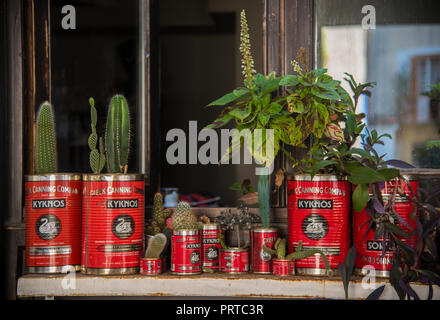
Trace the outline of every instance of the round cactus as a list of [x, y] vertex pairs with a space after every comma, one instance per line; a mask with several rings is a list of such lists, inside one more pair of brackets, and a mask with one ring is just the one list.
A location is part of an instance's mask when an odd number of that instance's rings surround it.
[[191, 210], [190, 204], [188, 202], [180, 201], [177, 206], [171, 217], [172, 221], [172, 229], [176, 230], [189, 229], [198, 229], [198, 223], [197, 219], [195, 215]]

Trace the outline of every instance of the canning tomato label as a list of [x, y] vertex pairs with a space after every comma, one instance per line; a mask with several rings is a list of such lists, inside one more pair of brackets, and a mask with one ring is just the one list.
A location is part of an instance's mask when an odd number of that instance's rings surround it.
[[310, 239], [314, 240], [318, 240], [324, 238], [327, 234], [329, 230], [329, 226], [327, 221], [325, 217], [321, 215], [317, 214], [311, 214], [307, 216], [303, 219], [302, 225], [302, 229], [304, 234]]
[[44, 240], [51, 240], [55, 238], [60, 234], [61, 230], [61, 222], [55, 215], [49, 214], [44, 214], [37, 219], [36, 224], [36, 232], [39, 237]]
[[130, 215], [124, 214], [122, 214], [115, 217], [112, 222], [112, 231], [115, 236], [121, 239], [126, 239], [130, 237], [133, 233], [135, 229], [135, 225], [134, 220]]

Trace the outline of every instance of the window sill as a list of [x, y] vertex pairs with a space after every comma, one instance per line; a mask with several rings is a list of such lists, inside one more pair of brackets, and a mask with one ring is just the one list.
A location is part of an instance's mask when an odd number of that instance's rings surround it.
[[[75, 275], [75, 283], [72, 275], [26, 275], [18, 279], [17, 296], [21, 298], [34, 297], [49, 297], [62, 296], [91, 297], [170, 296], [190, 297], [190, 296], [243, 298], [243, 297], [266, 298], [317, 298], [344, 299], [344, 291], [340, 277], [324, 277], [294, 276], [282, 277], [270, 275], [245, 274], [241, 275], [231, 275], [218, 273], [189, 276], [179, 276], [166, 273], [157, 276], [132, 275], [116, 276], [92, 276], [81, 274]], [[350, 299], [365, 299], [374, 289], [363, 289], [361, 277], [354, 277], [350, 283], [349, 294]], [[380, 299], [399, 299], [387, 279], [378, 279], [375, 286], [387, 285]], [[429, 291], [426, 285], [413, 283], [412, 286], [421, 299], [426, 299]], [[440, 299], [440, 291], [439, 287], [434, 287], [433, 299]], [[75, 284], [74, 288], [63, 289], [68, 284]]]

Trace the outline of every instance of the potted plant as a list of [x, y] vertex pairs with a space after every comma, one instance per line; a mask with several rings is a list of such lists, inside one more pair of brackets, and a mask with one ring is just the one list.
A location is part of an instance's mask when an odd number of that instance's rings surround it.
[[275, 243], [273, 250], [264, 245], [263, 246], [264, 251], [271, 255], [276, 255], [276, 259], [273, 259], [273, 275], [286, 276], [290, 274], [295, 274], [295, 268], [294, 261], [297, 260], [304, 259], [316, 254], [320, 254], [323, 260], [327, 270], [327, 274], [330, 276], [332, 273], [330, 266], [326, 257], [322, 251], [317, 249], [302, 250], [302, 241], [299, 242], [297, 250], [295, 252], [291, 253], [286, 256], [286, 250], [287, 248], [286, 239], [278, 238]]
[[[91, 117], [91, 134], [88, 141], [90, 151], [90, 164], [93, 174], [83, 174], [83, 210], [82, 255], [82, 271], [91, 274], [130, 274], [139, 272], [139, 260], [143, 251], [144, 219], [144, 175], [127, 173], [131, 139], [129, 110], [127, 101], [124, 96], [117, 94], [112, 97], [109, 103], [105, 134], [105, 139], [98, 137], [96, 127], [98, 119], [94, 99], [89, 98]], [[107, 173], [102, 175], [103, 166], [107, 166]]]
[[192, 275], [201, 273], [202, 269], [201, 262], [201, 244], [200, 225], [195, 214], [192, 211], [189, 203], [181, 200], [177, 205], [171, 216], [171, 226], [172, 230], [171, 243], [171, 273], [179, 275]]
[[80, 240], [81, 230], [81, 174], [71, 173], [59, 173], [58, 169], [56, 135], [53, 108], [51, 104], [46, 101], [40, 105], [36, 119], [35, 160], [35, 174], [25, 175], [26, 240], [26, 271], [32, 273], [56, 273], [79, 270], [81, 262], [81, 244]]
[[233, 211], [229, 208], [227, 211], [223, 211], [215, 218], [215, 222], [219, 224], [225, 235], [225, 243], [230, 247], [244, 247], [250, 245], [250, 230], [261, 223], [259, 215], [249, 211], [249, 208], [241, 204], [237, 209], [237, 211]]
[[[319, 248], [324, 251], [332, 269], [337, 271], [338, 263], [343, 260], [350, 246], [350, 228], [349, 224], [351, 187], [345, 174], [334, 169], [338, 162], [333, 159], [327, 159], [324, 154], [328, 148], [334, 148], [338, 150], [345, 148], [350, 148], [354, 141], [346, 139], [344, 132], [347, 128], [342, 129], [340, 124], [350, 115], [350, 121], [360, 119], [363, 115], [356, 115], [356, 108], [359, 95], [366, 92], [366, 88], [373, 85], [371, 82], [353, 87], [356, 94], [354, 102], [339, 82], [335, 80], [328, 74], [326, 69], [309, 70], [305, 67], [301, 69], [300, 62], [292, 61], [296, 74], [285, 77], [281, 83], [287, 86], [288, 95], [286, 99], [291, 110], [296, 113], [295, 122], [291, 129], [295, 138], [295, 145], [301, 148], [308, 148], [307, 154], [301, 158], [292, 159], [296, 173], [291, 176], [288, 182], [288, 240], [289, 252], [293, 252], [301, 240], [305, 247]], [[319, 275], [326, 272], [322, 260], [315, 262], [315, 256], [297, 263], [298, 273], [303, 273]], [[297, 58], [301, 58], [304, 54], [299, 53]]]

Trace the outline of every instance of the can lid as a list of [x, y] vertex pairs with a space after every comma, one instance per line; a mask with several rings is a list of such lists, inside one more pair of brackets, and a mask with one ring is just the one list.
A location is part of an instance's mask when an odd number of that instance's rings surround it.
[[140, 258], [141, 261], [161, 261], [161, 258]]
[[341, 176], [333, 174], [316, 174], [313, 178], [313, 180], [310, 174], [293, 174], [288, 176], [289, 180], [291, 181], [346, 181], [348, 178], [345, 176]]
[[203, 230], [215, 230], [220, 229], [220, 227], [218, 223], [210, 223], [208, 224], [203, 224]]
[[182, 229], [180, 230], [173, 230], [173, 235], [197, 235], [199, 234], [199, 230], [197, 229]]
[[83, 177], [83, 181], [144, 181], [145, 179], [145, 175], [143, 174], [128, 174], [114, 173], [112, 174], [84, 174]]
[[267, 228], [260, 227], [252, 229], [252, 232], [257, 233], [263, 233], [274, 232], [278, 232], [278, 229], [276, 228]]
[[25, 182], [30, 182], [49, 181], [81, 181], [82, 175], [79, 173], [54, 173], [52, 174], [39, 174], [25, 175]]
[[248, 252], [248, 249], [243, 248], [239, 247], [231, 247], [226, 249], [224, 248], [219, 249], [223, 252]]

